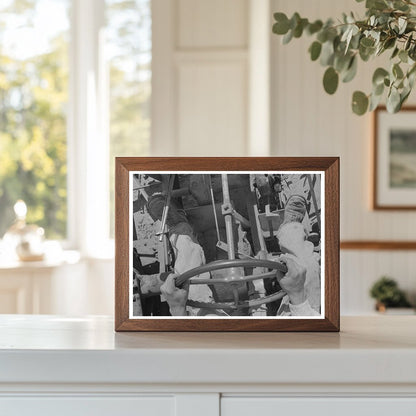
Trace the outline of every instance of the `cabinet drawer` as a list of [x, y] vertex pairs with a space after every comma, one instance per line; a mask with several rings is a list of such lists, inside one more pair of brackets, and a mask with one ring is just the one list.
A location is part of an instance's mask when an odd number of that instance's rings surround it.
[[173, 396], [133, 397], [74, 397], [64, 396], [58, 397], [54, 396], [26, 397], [17, 397], [0, 397], [0, 414], [10, 416], [19, 416], [27, 414], [34, 416], [113, 416], [125, 415], [146, 416], [152, 415], [175, 416], [175, 400]]
[[416, 416], [416, 398], [394, 398], [390, 399], [378, 398], [287, 398], [265, 397], [223, 397], [221, 401], [221, 416], [251, 416], [255, 415], [268, 416], [286, 415], [295, 416], [334, 416], [332, 415], [343, 416], [361, 415], [372, 416], [390, 416], [394, 415], [407, 416]]

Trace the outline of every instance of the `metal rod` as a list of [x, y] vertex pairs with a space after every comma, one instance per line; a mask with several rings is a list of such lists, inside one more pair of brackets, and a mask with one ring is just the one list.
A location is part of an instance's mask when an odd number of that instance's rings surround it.
[[[226, 229], [227, 242], [228, 250], [228, 258], [231, 260], [235, 259], [235, 248], [233, 232], [233, 217], [231, 212], [230, 212], [226, 214], [225, 213], [224, 217]], [[227, 174], [221, 174], [222, 181], [223, 201], [223, 205], [230, 205], [231, 203], [229, 191], [228, 178]]]
[[169, 179], [167, 196], [166, 203], [164, 207], [162, 215], [160, 233], [159, 237], [159, 241], [163, 241], [163, 236], [165, 233], [166, 223], [168, 215], [171, 197], [172, 190], [174, 182], [174, 176], [176, 175], [170, 175]]
[[258, 238], [260, 246], [260, 250], [267, 253], [267, 249], [264, 237], [259, 218], [259, 212], [256, 200], [257, 200], [256, 195], [255, 187], [254, 186], [255, 178], [255, 174], [250, 174], [250, 188], [253, 198], [252, 204], [256, 226]]
[[255, 218], [256, 226], [257, 231], [259, 240], [261, 251], [266, 252], [267, 252], [267, 248], [264, 237], [259, 218], [259, 212], [258, 207], [256, 203], [254, 203], [253, 208]]
[[243, 226], [247, 228], [251, 228], [251, 224], [250, 223], [247, 219], [237, 212], [238, 211], [233, 210], [233, 215], [236, 221], [241, 223], [242, 225]]
[[307, 176], [313, 202], [316, 215], [319, 228], [320, 231], [321, 229], [321, 223], [320, 214], [318, 206], [314, 188], [312, 179], [312, 175], [308, 174]]
[[177, 287], [179, 287], [192, 277], [198, 275], [208, 272], [225, 269], [231, 268], [246, 267], [261, 267], [269, 269], [275, 269], [283, 273], [283, 274], [287, 273], [287, 266], [283, 263], [275, 261], [268, 260], [252, 259], [235, 259], [233, 260], [218, 260], [195, 268], [187, 271], [176, 277], [175, 282]]
[[190, 300], [187, 301], [187, 305], [193, 307], [197, 308], [210, 309], [230, 309], [234, 310], [242, 308], [255, 307], [259, 307], [265, 304], [273, 302], [282, 298], [287, 294], [283, 291], [279, 291], [279, 292], [257, 299], [245, 301], [240, 301], [237, 306], [232, 302], [213, 303], [201, 302]]
[[[265, 273], [249, 275], [242, 278], [240, 282], [246, 282], [258, 280], [263, 279], [278, 278], [278, 282], [283, 276], [283, 273], [279, 274], [276, 270], [274, 271]], [[190, 284], [193, 285], [208, 284], [206, 285], [221, 284], [225, 285], [230, 284], [235, 284], [235, 281], [221, 279], [219, 278], [206, 279], [198, 278], [194, 279], [192, 278], [188, 280]]]
[[216, 209], [214, 197], [213, 190], [212, 186], [211, 175], [209, 175], [209, 180], [210, 192], [213, 210], [215, 222], [217, 236], [217, 240], [219, 243], [220, 239], [220, 234]]

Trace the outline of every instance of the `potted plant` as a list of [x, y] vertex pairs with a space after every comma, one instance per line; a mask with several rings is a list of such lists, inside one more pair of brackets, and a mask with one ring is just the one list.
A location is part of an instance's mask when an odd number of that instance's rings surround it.
[[376, 310], [380, 312], [386, 312], [388, 308], [411, 308], [411, 305], [407, 299], [405, 294], [398, 286], [397, 282], [393, 279], [386, 276], [383, 276], [378, 280], [374, 283], [370, 290], [370, 296], [376, 300]]

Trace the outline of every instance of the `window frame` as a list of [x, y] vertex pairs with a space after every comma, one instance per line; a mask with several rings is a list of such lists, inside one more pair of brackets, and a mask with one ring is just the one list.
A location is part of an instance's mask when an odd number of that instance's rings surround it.
[[113, 257], [114, 243], [109, 234], [109, 205], [108, 201], [109, 183], [108, 77], [107, 64], [105, 58], [105, 0], [72, 0], [71, 9], [70, 73], [69, 86], [69, 108], [67, 121], [68, 205], [67, 239], [65, 247], [79, 250], [84, 257], [105, 258]]

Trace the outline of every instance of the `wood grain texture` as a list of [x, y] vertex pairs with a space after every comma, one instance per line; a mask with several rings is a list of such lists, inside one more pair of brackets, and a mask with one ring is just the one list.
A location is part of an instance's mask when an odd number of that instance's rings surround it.
[[352, 241], [342, 241], [340, 245], [341, 250], [398, 250], [396, 251], [405, 250], [416, 250], [416, 241], [376, 241], [378, 240], [370, 241], [371, 240], [356, 241], [350, 240]]
[[[116, 251], [115, 274], [115, 331], [222, 331], [264, 331], [339, 331], [339, 168], [339, 157], [285, 158], [276, 157], [264, 158], [177, 158], [142, 158], [132, 157], [130, 158], [116, 158], [116, 218], [115, 229]], [[157, 171], [254, 171], [258, 170], [271, 171], [297, 171], [318, 170], [325, 171], [325, 319], [263, 319], [259, 318], [241, 319], [195, 319], [168, 318], [164, 319], [129, 319], [129, 171]]]
[[340, 296], [340, 284], [339, 279], [340, 261], [339, 257], [340, 253], [340, 239], [339, 235], [340, 225], [340, 215], [339, 192], [340, 185], [339, 170], [339, 160], [338, 158], [325, 169], [325, 264], [325, 317], [338, 331], [340, 326], [340, 306], [339, 302]]
[[[373, 113], [373, 152], [372, 156], [373, 160], [373, 167], [372, 184], [373, 188], [372, 197], [372, 206], [374, 210], [401, 211], [411, 211], [416, 210], [416, 205], [409, 206], [395, 205], [383, 205], [379, 204], [378, 199], [378, 180], [377, 182], [378, 174], [378, 136], [379, 130], [378, 125], [379, 115], [381, 111], [387, 111], [385, 106], [379, 106]], [[399, 111], [403, 112], [416, 112], [416, 106], [406, 106]]]
[[129, 170], [120, 162], [119, 158], [116, 158], [116, 171], [115, 202], [115, 294], [115, 327], [118, 328], [129, 318], [129, 224]]

